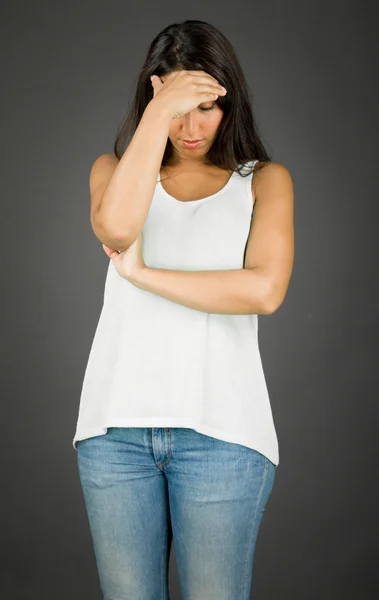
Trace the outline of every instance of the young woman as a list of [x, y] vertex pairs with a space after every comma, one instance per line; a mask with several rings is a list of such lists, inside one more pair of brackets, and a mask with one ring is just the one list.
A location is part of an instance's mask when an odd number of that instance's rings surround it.
[[171, 546], [173, 540], [183, 600], [247, 600], [250, 596], [254, 555], [258, 531], [279, 464], [278, 443], [258, 345], [258, 314], [270, 315], [281, 305], [289, 284], [294, 260], [293, 183], [287, 168], [270, 160], [257, 133], [245, 78], [229, 40], [211, 24], [193, 20], [167, 26], [152, 42], [138, 80], [134, 103], [119, 131], [113, 153], [100, 155], [90, 172], [91, 226], [110, 259], [104, 290], [104, 301], [85, 373], [73, 446], [78, 452], [78, 466], [104, 599], [169, 600], [168, 569]]

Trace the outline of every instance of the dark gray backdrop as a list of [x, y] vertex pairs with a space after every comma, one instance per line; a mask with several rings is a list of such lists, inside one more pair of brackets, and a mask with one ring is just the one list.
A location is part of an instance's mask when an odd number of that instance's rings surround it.
[[[263, 139], [274, 160], [288, 166], [295, 184], [296, 261], [287, 297], [277, 313], [260, 319], [260, 346], [280, 447], [280, 462], [274, 487], [261, 527], [256, 551], [252, 597], [258, 600], [369, 600], [378, 599], [378, 484], [377, 480], [378, 362], [378, 268], [377, 264], [378, 170], [378, 18], [376, 2], [274, 0], [226, 3], [174, 2], [44, 2], [1, 3], [2, 114], [1, 211], [2, 392], [1, 453], [2, 458], [0, 596], [9, 600], [100, 600], [101, 596], [88, 524], [77, 471], [77, 455], [72, 446], [84, 370], [102, 304], [105, 273], [109, 261], [90, 227], [88, 177], [91, 164], [98, 155], [111, 151], [116, 129], [132, 96], [137, 73], [152, 38], [167, 24], [190, 18], [206, 20], [221, 28], [235, 46], [254, 97], [254, 108]], [[174, 551], [171, 556], [170, 584], [173, 600], [180, 599]]]

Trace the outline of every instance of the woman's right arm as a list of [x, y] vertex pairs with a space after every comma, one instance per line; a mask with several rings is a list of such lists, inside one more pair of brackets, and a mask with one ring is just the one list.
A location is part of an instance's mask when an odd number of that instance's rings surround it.
[[109, 154], [100, 156], [95, 162], [91, 170], [90, 180], [91, 198], [91, 223], [96, 237], [106, 245], [116, 250], [125, 250], [134, 242], [143, 228], [152, 200], [164, 152], [167, 142], [172, 115], [158, 99], [153, 98], [147, 106], [130, 143], [120, 160]]

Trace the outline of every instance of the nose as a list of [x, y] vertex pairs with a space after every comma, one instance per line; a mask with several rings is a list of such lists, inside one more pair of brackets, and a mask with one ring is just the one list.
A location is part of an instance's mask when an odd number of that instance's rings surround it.
[[194, 109], [183, 115], [183, 127], [188, 135], [189, 138], [195, 138], [196, 136], [194, 135], [196, 131], [196, 109]]

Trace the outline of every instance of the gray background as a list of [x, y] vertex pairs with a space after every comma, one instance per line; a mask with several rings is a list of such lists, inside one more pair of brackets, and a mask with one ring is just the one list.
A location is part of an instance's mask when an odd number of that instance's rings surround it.
[[[378, 597], [378, 483], [377, 479], [378, 365], [378, 280], [377, 276], [378, 158], [378, 16], [375, 2], [302, 1], [198, 2], [82, 2], [7, 2], [1, 6], [2, 116], [1, 204], [2, 402], [1, 455], [2, 459], [0, 597], [10, 599], [100, 600], [101, 596], [88, 524], [77, 471], [77, 455], [71, 444], [76, 422], [82, 379], [102, 303], [105, 275], [109, 260], [92, 232], [89, 217], [88, 172], [97, 155], [111, 151], [116, 129], [132, 96], [136, 77], [151, 40], [166, 24], [190, 18], [205, 20], [219, 27], [235, 46], [254, 97], [253, 106], [263, 139], [274, 161], [283, 163], [291, 172], [295, 188], [295, 266], [286, 299], [276, 314], [260, 318], [260, 347], [279, 440], [280, 462], [274, 488], [259, 532], [251, 597], [262, 600], [370, 600]], [[174, 549], [171, 555], [170, 584], [173, 600], [180, 599]]]

